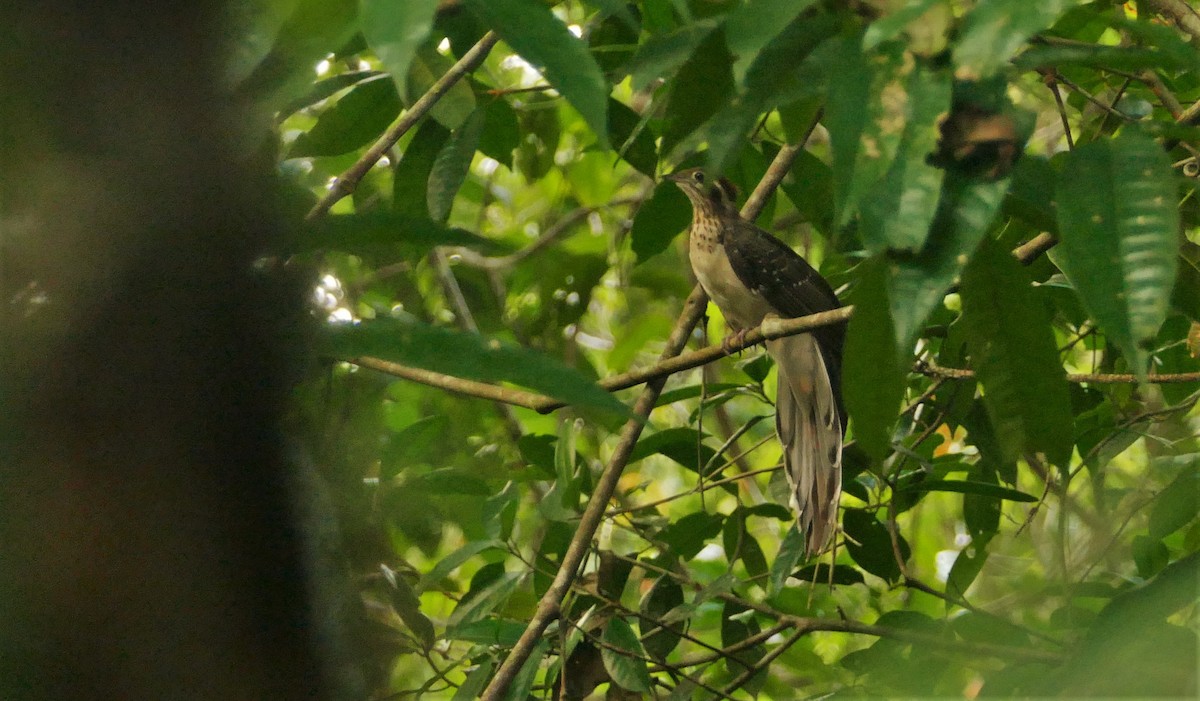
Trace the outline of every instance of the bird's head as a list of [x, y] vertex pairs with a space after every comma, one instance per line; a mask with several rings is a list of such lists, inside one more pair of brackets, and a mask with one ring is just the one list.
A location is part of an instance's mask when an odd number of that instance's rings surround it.
[[717, 213], [736, 212], [737, 187], [726, 178], [713, 178], [704, 172], [703, 168], [690, 168], [667, 175], [665, 179], [674, 182], [688, 197], [696, 210]]

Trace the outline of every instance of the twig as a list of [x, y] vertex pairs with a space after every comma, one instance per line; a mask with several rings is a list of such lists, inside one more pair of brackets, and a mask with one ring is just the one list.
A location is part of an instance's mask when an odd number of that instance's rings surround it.
[[1068, 148], [1070, 150], [1074, 150], [1074, 142], [1068, 117], [1066, 111], [1065, 105], [1058, 87], [1058, 80], [1056, 72], [1052, 70], [1046, 70], [1043, 74], [1043, 80], [1052, 93], [1059, 114]]
[[799, 627], [791, 635], [763, 657], [753, 668], [747, 670], [740, 675], [723, 690], [724, 694], [729, 695], [746, 684], [757, 674], [767, 667], [779, 656], [797, 642], [807, 631]]
[[[1075, 383], [1104, 384], [1130, 384], [1139, 381], [1136, 375], [1123, 373], [1071, 373], [1066, 375], [1067, 381]], [[968, 369], [942, 367], [928, 361], [918, 363], [915, 371], [927, 376], [951, 379], [973, 379], [976, 375], [975, 371]], [[1148, 374], [1147, 381], [1152, 384], [1166, 384], [1196, 382], [1200, 381], [1200, 372], [1186, 372], [1182, 373]]]
[[362, 157], [336, 179], [327, 192], [306, 215], [306, 221], [313, 221], [326, 214], [337, 202], [354, 192], [360, 180], [398, 141], [412, 127], [463, 77], [478, 68], [500, 38], [493, 32], [488, 32], [449, 69], [364, 153]]

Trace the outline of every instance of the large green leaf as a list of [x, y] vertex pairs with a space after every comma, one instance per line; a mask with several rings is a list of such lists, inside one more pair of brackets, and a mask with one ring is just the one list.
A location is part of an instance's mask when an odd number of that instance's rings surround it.
[[926, 246], [916, 255], [891, 254], [888, 269], [888, 297], [894, 325], [897, 348], [907, 351], [911, 348], [929, 315], [940, 306], [946, 293], [954, 283], [975, 249], [991, 227], [1008, 188], [1008, 178], [988, 181], [953, 175], [945, 179], [937, 212]]
[[834, 33], [841, 21], [834, 13], [821, 13], [811, 16], [806, 14], [790, 23], [761, 49], [747, 70], [742, 87], [734, 98], [707, 123], [702, 130], [685, 140], [688, 145], [703, 139], [708, 142], [707, 161], [713, 172], [723, 172], [728, 169], [741, 151], [746, 135], [759, 120], [762, 113], [796, 97], [802, 86], [799, 66], [815, 49]]
[[497, 252], [501, 249], [496, 243], [461, 229], [443, 226], [427, 218], [384, 212], [327, 216], [315, 222], [307, 223], [290, 249], [293, 254], [318, 250], [337, 250], [361, 255], [374, 252], [387, 252], [394, 255], [398, 248], [407, 258], [416, 259], [428, 253], [434, 246], [445, 245], [469, 246], [481, 251]]
[[372, 356], [458, 377], [486, 382], [509, 382], [541, 392], [567, 403], [593, 407], [628, 415], [628, 410], [622, 403], [571, 368], [548, 356], [529, 349], [489, 340], [476, 334], [461, 332], [425, 324], [411, 317], [368, 320], [360, 323], [324, 326], [326, 352], [335, 357], [348, 359], [363, 356]]
[[884, 259], [875, 259], [860, 266], [862, 276], [853, 296], [855, 312], [849, 323], [844, 351], [843, 392], [846, 408], [853, 421], [853, 434], [860, 447], [875, 458], [883, 458], [890, 451], [892, 431], [904, 393], [906, 368], [900, 362], [909, 355], [896, 352], [885, 281]]
[[400, 94], [407, 98], [407, 76], [412, 59], [430, 31], [439, 0], [360, 0], [358, 17], [360, 29], [368, 44], [391, 75]]
[[910, 56], [896, 71], [887, 85], [871, 98], [880, 105], [871, 112], [876, 117], [863, 135], [878, 144], [891, 142], [900, 129], [900, 139], [886, 174], [868, 190], [859, 206], [862, 212], [862, 236], [865, 244], [874, 251], [893, 249], [917, 251], [924, 245], [937, 209], [944, 171], [930, 163], [928, 157], [935, 152], [939, 136], [939, 122], [950, 108], [951, 78], [948, 71], [921, 63], [912, 65]]
[[1125, 355], [1136, 374], [1146, 377], [1146, 351], [1166, 317], [1176, 276], [1179, 223], [1175, 186], [1169, 158], [1157, 143], [1136, 131], [1128, 130], [1113, 139], [1090, 143], [1069, 153], [1058, 181], [1056, 193], [1060, 239], [1053, 258], [1071, 281], [1089, 313]]
[[673, 153], [677, 145], [689, 140], [696, 129], [726, 104], [734, 90], [733, 76], [730, 68], [733, 58], [725, 44], [724, 32], [719, 30], [705, 34], [698, 48], [674, 73], [669, 85], [670, 91], [665, 109], [661, 149], [664, 155]]
[[[677, 631], [685, 627], [685, 622], [679, 621], [666, 624], [664, 620], [669, 612], [684, 604], [684, 595], [681, 587], [672, 577], [664, 575], [657, 579], [639, 606], [640, 612], [645, 618], [638, 624], [643, 634], [643, 643], [648, 653], [656, 659], [665, 659], [668, 654], [677, 647], [682, 638]], [[646, 622], [646, 618], [655, 621], [661, 621], [665, 624], [660, 626]]]
[[703, 21], [687, 25], [673, 32], [649, 37], [639, 45], [628, 66], [632, 76], [632, 87], [636, 90], [642, 90], [649, 86], [651, 82], [673, 74], [689, 59], [701, 44], [719, 25], [712, 21]]
[[651, 198], [642, 203], [634, 217], [630, 232], [630, 245], [639, 263], [667, 249], [671, 241], [687, 229], [691, 220], [691, 209], [685, 195], [671, 182], [657, 187]]
[[397, 162], [393, 171], [393, 211], [401, 215], [425, 218], [429, 217], [429, 209], [427, 192], [430, 175], [438, 156], [451, 134], [440, 122], [428, 118], [420, 126]]
[[485, 109], [476, 109], [460, 127], [454, 130], [435, 159], [429, 174], [426, 193], [427, 202], [431, 218], [443, 223], [448, 219], [456, 197], [469, 172], [470, 165], [477, 149], [486, 117]]
[[[410, 104], [429, 90], [435, 82], [445, 74], [452, 64], [451, 59], [437, 52], [435, 48], [428, 43], [420, 47], [411, 61], [406, 84]], [[449, 129], [458, 129], [476, 108], [476, 99], [469, 81], [461, 80], [452, 84], [446, 92], [432, 106], [430, 114], [444, 126]]]
[[1041, 0], [1035, 3], [1024, 0], [988, 0], [976, 4], [964, 19], [961, 37], [955, 47], [953, 54], [957, 77], [961, 79], [979, 79], [986, 78], [1004, 67], [1032, 35], [1051, 26], [1056, 19], [1071, 7], [1080, 4], [1080, 0]]
[[504, 41], [526, 60], [541, 71], [547, 80], [582, 116], [603, 147], [608, 147], [607, 111], [608, 87], [599, 67], [583, 42], [572, 34], [547, 6], [537, 0], [466, 0], [466, 5], [482, 20], [502, 37]]
[[321, 113], [316, 124], [308, 131], [301, 134], [292, 144], [288, 151], [289, 158], [340, 155], [369, 144], [377, 138], [400, 113], [401, 104], [394, 85], [381, 75], [357, 83], [335, 103]]
[[968, 345], [978, 378], [984, 389], [984, 400], [1006, 460], [1015, 460], [1025, 449], [1043, 452], [1053, 464], [1065, 467], [1072, 451], [1072, 414], [1065, 374], [1057, 352], [1055, 339], [1045, 307], [1035, 298], [1028, 275], [1014, 257], [997, 243], [988, 241], [964, 271], [961, 291]]
[[623, 688], [632, 691], [647, 693], [651, 690], [652, 682], [645, 660], [646, 654], [635, 632], [624, 618], [614, 617], [608, 622], [602, 637], [604, 644], [601, 650], [604, 665], [614, 681]]

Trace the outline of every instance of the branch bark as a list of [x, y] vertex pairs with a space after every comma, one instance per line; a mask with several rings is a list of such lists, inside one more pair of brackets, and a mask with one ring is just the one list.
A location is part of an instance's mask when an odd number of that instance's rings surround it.
[[402, 136], [427, 114], [430, 110], [458, 81], [480, 66], [500, 38], [493, 32], [488, 32], [443, 75], [364, 153], [362, 157], [336, 179], [327, 192], [305, 216], [306, 221], [313, 221], [327, 214], [334, 204], [353, 193], [362, 177], [395, 145]]

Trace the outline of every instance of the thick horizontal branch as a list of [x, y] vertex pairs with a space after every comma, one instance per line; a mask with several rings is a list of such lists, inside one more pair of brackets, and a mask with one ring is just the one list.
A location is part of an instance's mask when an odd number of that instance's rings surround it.
[[[626, 389], [685, 370], [695, 368], [768, 340], [796, 334], [844, 321], [852, 314], [852, 306], [794, 319], [771, 319], [747, 334], [742, 342], [731, 342], [728, 349], [717, 344], [663, 360], [648, 368], [609, 377], [598, 382], [599, 386], [609, 391]], [[421, 369], [377, 358], [365, 357], [351, 358], [347, 362], [405, 379], [465, 395], [502, 402], [546, 413], [564, 407], [565, 403], [548, 396]]]

